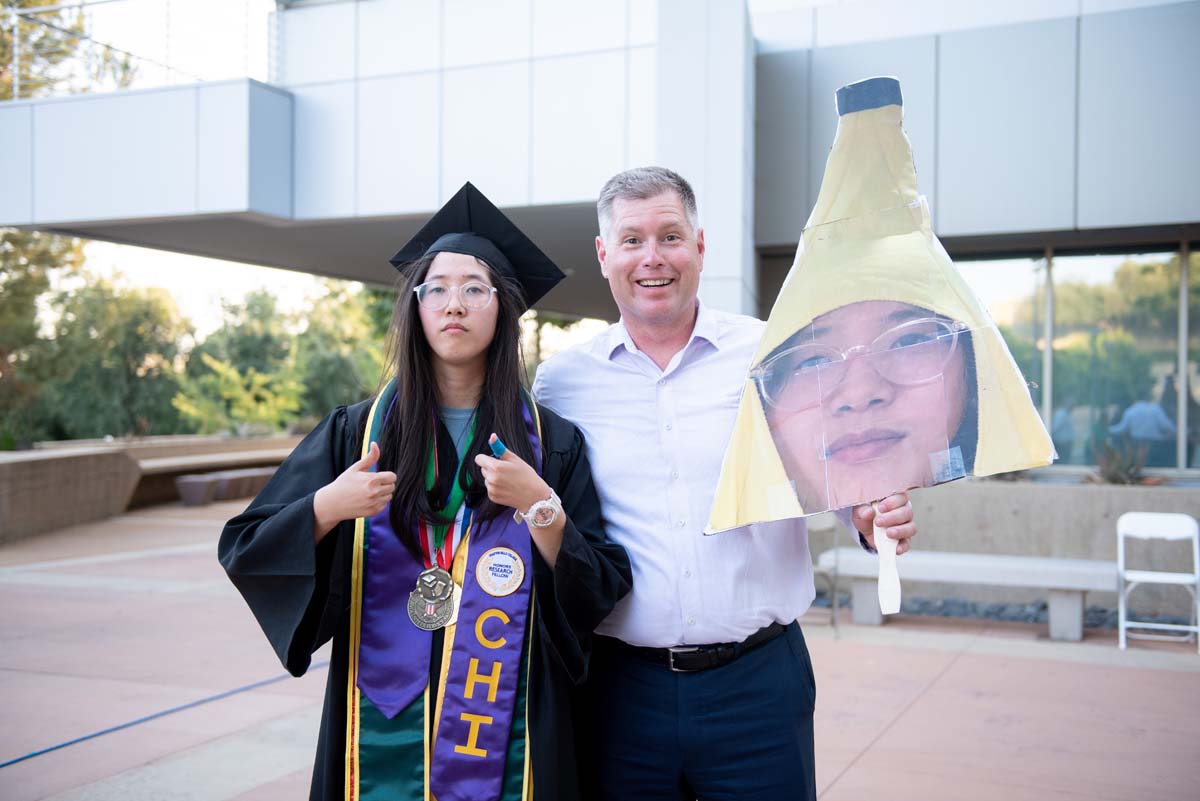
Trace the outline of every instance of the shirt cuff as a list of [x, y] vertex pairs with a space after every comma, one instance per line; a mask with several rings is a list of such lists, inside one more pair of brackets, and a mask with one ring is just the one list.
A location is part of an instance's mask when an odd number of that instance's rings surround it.
[[856, 536], [859, 546], [864, 550], [874, 555], [878, 551], [870, 545], [862, 534], [854, 525], [852, 519], [853, 508], [846, 507], [835, 511], [835, 515], [839, 521], [852, 535]]
[[877, 550], [869, 544], [863, 535], [855, 529], [855, 533], [857, 534], [859, 543], [862, 549], [872, 554], [876, 554]]

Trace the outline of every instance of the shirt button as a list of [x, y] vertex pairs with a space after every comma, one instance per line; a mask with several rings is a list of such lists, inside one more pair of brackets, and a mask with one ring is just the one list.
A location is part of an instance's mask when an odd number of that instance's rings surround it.
[[692, 617], [688, 619], [688, 625], [691, 626], [695, 626], [696, 624], [696, 618]]
[[681, 528], [685, 525], [685, 521], [681, 520], [677, 521], [676, 526]]
[[678, 471], [673, 470], [671, 473], [671, 477], [676, 480], [679, 476], [679, 475]]
[[665, 429], [669, 431], [672, 430], [672, 425], [671, 423], [667, 423], [665, 426]]
[[690, 577], [691, 573], [690, 569], [685, 568], [683, 572], [685, 577]]

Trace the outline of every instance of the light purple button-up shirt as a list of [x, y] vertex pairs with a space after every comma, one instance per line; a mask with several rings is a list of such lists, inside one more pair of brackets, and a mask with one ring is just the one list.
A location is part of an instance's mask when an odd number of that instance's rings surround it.
[[622, 323], [615, 324], [589, 342], [562, 352], [540, 365], [533, 390], [538, 401], [576, 424], [583, 432], [609, 538], [627, 548], [632, 564], [633, 588], [597, 630], [635, 645], [658, 647], [740, 641], [770, 622], [789, 623], [805, 612], [815, 595], [806, 524], [800, 519], [755, 525], [710, 536], [703, 535], [748, 368], [765, 325], [760, 320], [701, 307], [690, 341], [663, 370], [636, 347]]

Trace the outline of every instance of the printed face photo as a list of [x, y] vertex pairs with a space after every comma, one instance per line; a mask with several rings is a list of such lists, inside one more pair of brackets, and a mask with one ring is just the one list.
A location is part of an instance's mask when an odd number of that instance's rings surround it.
[[866, 299], [831, 311], [799, 330], [766, 356], [752, 372], [773, 441], [805, 514], [881, 499], [896, 490], [928, 486], [969, 474], [974, 453], [976, 392], [970, 333], [963, 324], [906, 303]]

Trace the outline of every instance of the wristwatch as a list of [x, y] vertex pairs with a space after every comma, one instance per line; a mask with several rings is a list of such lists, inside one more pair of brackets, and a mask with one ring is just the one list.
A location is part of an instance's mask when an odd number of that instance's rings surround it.
[[529, 527], [546, 528], [553, 524], [562, 511], [561, 501], [552, 488], [549, 497], [536, 502], [524, 513], [517, 511], [514, 516], [519, 516]]

